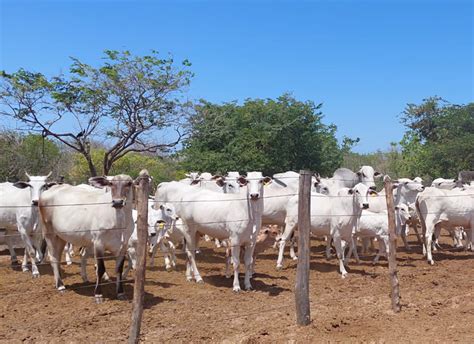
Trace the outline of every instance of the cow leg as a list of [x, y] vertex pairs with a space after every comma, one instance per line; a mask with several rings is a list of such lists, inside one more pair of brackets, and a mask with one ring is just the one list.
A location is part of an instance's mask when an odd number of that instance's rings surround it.
[[67, 243], [64, 250], [66, 263], [68, 266], [71, 265], [72, 265], [72, 254], [71, 256], [72, 249], [72, 245], [69, 243]]
[[410, 251], [410, 248], [408, 244], [406, 234], [407, 236], [406, 230], [407, 226], [406, 224], [401, 226], [401, 231], [400, 235], [401, 237], [406, 251]]
[[13, 235], [15, 234], [10, 234], [7, 230], [5, 233], [5, 243], [7, 244], [11, 259], [11, 266], [18, 265], [18, 259], [14, 248], [13, 239]]
[[433, 233], [436, 229], [437, 225], [428, 222], [428, 218], [427, 221], [427, 227], [425, 235], [426, 244], [425, 242], [426, 250], [427, 260], [429, 264], [434, 265], [434, 261], [432, 255], [432, 243]]
[[86, 283], [88, 282], [87, 269], [87, 263], [88, 253], [86, 248], [85, 247], [80, 250], [81, 264], [81, 276], [84, 283]]
[[32, 277], [35, 278], [39, 277], [39, 273], [38, 269], [36, 265], [36, 251], [33, 245], [26, 229], [21, 222], [18, 222], [18, 229], [20, 233], [22, 239], [25, 245], [25, 249], [24, 258], [22, 264], [22, 269], [24, 273], [29, 271], [27, 264], [28, 264], [28, 258], [30, 259], [32, 266]]
[[253, 255], [255, 246], [253, 244], [248, 246], [247, 247], [246, 245], [244, 254], [245, 272], [244, 285], [246, 290], [251, 290], [253, 289], [250, 281], [252, 274], [253, 263], [254, 261]]
[[161, 250], [163, 253], [165, 265], [165, 269], [168, 271], [171, 271], [172, 269], [170, 257], [170, 249], [169, 242], [164, 240], [160, 243]]
[[280, 244], [279, 251], [276, 268], [279, 269], [283, 268], [284, 251], [286, 243], [289, 237], [290, 238], [296, 227], [296, 223], [291, 223], [287, 220], [286, 222], [285, 229], [280, 239]]
[[187, 256], [186, 277], [188, 281], [192, 281], [192, 273], [197, 283], [203, 283], [203, 280], [199, 273], [195, 260], [196, 244], [196, 236], [190, 235], [187, 232], [185, 235], [185, 244], [184, 246]]
[[135, 269], [135, 267], [133, 263], [133, 261], [131, 257], [131, 253], [129, 250], [126, 255], [127, 259], [127, 267], [123, 273], [122, 277], [124, 280], [127, 279], [129, 273], [132, 267]]
[[171, 270], [176, 268], [176, 261], [177, 261], [175, 253], [176, 249], [176, 248], [173, 242], [169, 241], [168, 243], [169, 247], [170, 263]]
[[290, 256], [293, 260], [297, 260], [298, 258], [295, 251], [295, 233], [293, 230], [292, 236], [290, 240]]
[[354, 254], [354, 257], [358, 265], [359, 263], [360, 265], [360, 259], [357, 250], [357, 246], [356, 241], [354, 237], [351, 238], [351, 243], [350, 248]]
[[230, 244], [227, 244], [226, 251], [226, 260], [225, 277], [227, 278], [231, 278], [230, 266], [232, 262], [231, 249]]
[[327, 237], [326, 235], [326, 259], [329, 260], [331, 259], [331, 248], [332, 238], [329, 234]]
[[233, 291], [236, 292], [240, 292], [241, 290], [239, 280], [239, 274], [240, 254], [240, 245], [238, 245], [234, 243], [232, 243], [231, 248], [232, 256], [232, 260], [234, 272]]
[[335, 233], [333, 236], [334, 243], [336, 250], [337, 259], [339, 260], [339, 269], [342, 276], [340, 277], [345, 278], [348, 274], [344, 266], [344, 252], [342, 246], [341, 238], [339, 234], [340, 233]]
[[65, 291], [65, 287], [61, 278], [60, 265], [61, 258], [64, 247], [66, 242], [57, 236], [53, 234], [46, 234], [45, 237], [47, 245], [49, 252], [50, 261], [54, 276], [55, 282], [55, 287], [61, 292]]
[[[125, 255], [122, 255], [116, 259], [116, 266], [115, 270], [116, 276], [116, 291], [117, 299], [122, 300], [126, 300], [126, 296], [124, 292], [123, 283], [122, 273], [125, 260]], [[136, 269], [136, 265], [134, 268]]]
[[104, 254], [103, 249], [96, 247], [94, 247], [95, 258], [97, 267], [96, 268], [96, 284], [94, 294], [96, 303], [103, 303], [102, 287], [101, 283], [104, 272], [105, 273]]

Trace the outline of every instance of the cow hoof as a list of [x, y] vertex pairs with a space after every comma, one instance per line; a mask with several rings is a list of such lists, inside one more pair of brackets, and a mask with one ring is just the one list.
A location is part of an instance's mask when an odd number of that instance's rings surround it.
[[232, 275], [225, 275], [225, 279], [226, 278], [228, 279], [232, 277]]
[[196, 280], [196, 283], [199, 284], [204, 284], [204, 282], [202, 278], [200, 278]]
[[95, 302], [96, 304], [100, 304], [103, 303], [104, 299], [103, 301], [103, 296], [101, 295], [95, 295]]
[[277, 270], [279, 271], [283, 269], [283, 265], [277, 265], [276, 267], [276, 271]]
[[22, 266], [22, 272], [29, 272], [29, 271], [28, 267], [24, 266]]
[[252, 291], [255, 289], [250, 285], [245, 287], [246, 291]]
[[11, 262], [11, 266], [17, 267], [16, 266], [20, 265], [20, 264], [18, 260], [12, 260]]
[[296, 256], [291, 258], [293, 259], [291, 260], [297, 261], [298, 259], [298, 257]]
[[191, 277], [186, 277], [186, 281], [188, 282], [192, 282], [193, 280], [193, 278]]
[[241, 289], [240, 287], [233, 287], [233, 292], [238, 293], [242, 290]]
[[432, 260], [431, 260], [427, 262], [431, 265], [434, 265], [434, 261]]
[[60, 294], [64, 294], [66, 290], [65, 286], [60, 286], [59, 288], [58, 286], [58, 290]]
[[32, 278], [35, 279], [40, 277], [40, 276], [39, 272], [35, 272], [33, 273], [32, 274]]
[[125, 293], [119, 293], [121, 294], [117, 294], [117, 299], [123, 301], [127, 300], [127, 297]]
[[103, 276], [103, 280], [106, 282], [110, 282], [110, 278], [107, 273], [104, 273]]
[[168, 266], [165, 268], [167, 272], [170, 272], [174, 269], [170, 266]]
[[341, 278], [344, 279], [347, 277], [347, 273], [345, 273], [341, 275]]
[[72, 262], [67, 262], [66, 265], [68, 266], [72, 265]]

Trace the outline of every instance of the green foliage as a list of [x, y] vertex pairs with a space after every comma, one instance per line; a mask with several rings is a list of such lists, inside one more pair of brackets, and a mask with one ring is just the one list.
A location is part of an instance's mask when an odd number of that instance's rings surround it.
[[[127, 51], [118, 51], [106, 50], [102, 64], [96, 68], [73, 57], [68, 74], [62, 74], [49, 78], [40, 73], [35, 73], [21, 69], [12, 73], [0, 72], [0, 115], [15, 119], [27, 128], [43, 134], [82, 154], [88, 163], [89, 175], [97, 175], [100, 166], [103, 174], [108, 174], [115, 162], [131, 152], [143, 152], [152, 153], [163, 152], [176, 145], [181, 137], [181, 133], [169, 141], [158, 141], [164, 137], [163, 130], [178, 130], [186, 122], [189, 103], [181, 96], [194, 74], [188, 69], [191, 65], [188, 59], [177, 65], [171, 56], [162, 58], [156, 50], [145, 56], [136, 56]], [[102, 160], [94, 160], [91, 143], [98, 140], [106, 142]]]
[[409, 128], [401, 142], [403, 156], [402, 164], [404, 172], [423, 176], [440, 177], [438, 176], [456, 178], [460, 170], [474, 170], [474, 103], [463, 105], [457, 105], [449, 104], [439, 98], [429, 98], [420, 105], [409, 104], [403, 114], [402, 121]]
[[63, 164], [59, 163], [64, 155], [56, 144], [50, 140], [44, 138], [40, 135], [29, 134], [25, 136], [12, 132], [4, 131], [0, 133], [0, 176], [1, 180], [25, 180], [25, 170], [31, 175], [44, 175], [53, 170], [55, 176], [62, 173]]
[[[176, 162], [169, 158], [163, 159], [138, 153], [130, 153], [125, 156], [116, 163], [110, 171], [110, 175], [123, 174], [127, 174], [134, 178], [138, 177], [139, 173], [142, 169], [147, 169], [149, 173], [153, 178], [153, 182], [156, 186], [159, 182], [175, 180], [182, 178], [185, 172], [181, 170]], [[66, 181], [74, 184], [87, 183], [89, 174], [87, 162], [82, 155], [76, 153], [72, 155], [73, 163], [71, 168], [66, 175]], [[93, 161], [97, 163], [101, 161], [105, 153], [105, 149], [95, 149], [92, 156]]]
[[322, 124], [321, 104], [317, 105], [311, 102], [298, 101], [286, 93], [275, 100], [247, 99], [242, 106], [234, 102], [219, 105], [204, 101], [196, 106], [196, 114], [191, 121], [191, 135], [185, 140], [183, 154], [183, 164], [186, 169], [222, 173], [233, 170], [242, 172], [258, 170], [270, 175], [274, 173], [290, 170], [310, 169], [325, 174], [331, 174], [342, 162], [342, 150], [335, 137], [336, 126]]

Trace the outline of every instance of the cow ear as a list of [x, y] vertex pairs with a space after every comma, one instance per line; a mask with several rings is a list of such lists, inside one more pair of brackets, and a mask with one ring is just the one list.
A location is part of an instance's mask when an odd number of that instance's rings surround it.
[[53, 182], [49, 182], [51, 183], [46, 183], [45, 185], [46, 189], [48, 189], [53, 186], [56, 185], [64, 184], [62, 183], [64, 182], [59, 183]]
[[197, 179], [193, 180], [192, 179], [191, 185], [194, 185], [199, 184], [201, 180]]
[[98, 188], [103, 188], [110, 185], [110, 183], [105, 176], [98, 176], [94, 177], [90, 177], [88, 181], [90, 185], [95, 187]]
[[355, 192], [354, 191], [353, 189], [348, 189], [348, 194], [351, 195]]
[[23, 189], [29, 187], [30, 187], [32, 186], [28, 183], [20, 181], [21, 182], [17, 182], [12, 185], [16, 187], [18, 187], [16, 188]]
[[243, 186], [247, 185], [248, 182], [246, 178], [242, 176], [240, 176], [237, 180], [240, 186]]
[[223, 187], [225, 183], [225, 179], [223, 177], [219, 176], [218, 178], [213, 178], [218, 186]]
[[267, 176], [265, 178], [264, 176], [263, 183], [265, 185], [267, 185], [271, 183], [272, 182], [272, 178]]

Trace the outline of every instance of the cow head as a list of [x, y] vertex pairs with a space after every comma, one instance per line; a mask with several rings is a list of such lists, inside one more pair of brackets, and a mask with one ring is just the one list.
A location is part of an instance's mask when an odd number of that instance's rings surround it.
[[404, 189], [404, 191], [413, 192], [422, 192], [425, 188], [421, 182], [421, 178], [416, 179], [412, 180], [408, 178], [398, 178], [400, 179], [396, 180], [394, 185], [396, 184], [397, 188], [402, 189]]
[[366, 185], [372, 189], [374, 190], [376, 189], [375, 180], [376, 178], [380, 178], [382, 176], [381, 173], [374, 171], [373, 167], [369, 166], [362, 166], [360, 170], [356, 173], [358, 177], [358, 181]]
[[53, 185], [57, 183], [47, 183], [47, 179], [51, 176], [52, 172], [45, 176], [31, 176], [25, 172], [25, 173], [29, 180], [28, 182], [17, 182], [13, 184], [16, 187], [22, 189], [26, 188], [30, 188], [31, 199], [31, 203], [33, 206], [37, 206], [41, 193], [46, 190]]
[[224, 193], [239, 193], [240, 191], [240, 184], [238, 180], [241, 177], [239, 172], [233, 171], [232, 172], [228, 172], [226, 177], [221, 177], [222, 179], [221, 184], [217, 184], [223, 187]]
[[395, 207], [395, 214], [400, 225], [404, 225], [409, 221], [411, 220], [411, 213], [408, 205], [404, 203], [401, 203], [396, 206]]
[[371, 188], [366, 185], [362, 183], [358, 183], [352, 188], [348, 189], [348, 194], [353, 196], [354, 201], [359, 208], [362, 209], [368, 209], [369, 207], [368, 196], [375, 192]]
[[437, 178], [434, 180], [433, 181], [431, 186], [434, 187], [441, 189], [452, 189], [457, 186], [457, 183], [456, 179], [449, 179], [441, 178]]
[[329, 185], [327, 184], [325, 180], [322, 179], [319, 174], [315, 174], [312, 178], [312, 182], [314, 189], [315, 192], [327, 195], [330, 193], [329, 189]]
[[263, 194], [263, 186], [271, 183], [272, 179], [269, 177], [264, 177], [261, 172], [248, 172], [246, 177], [238, 177], [238, 181], [241, 186], [247, 185], [247, 192], [251, 200], [258, 200]]
[[95, 187], [100, 188], [105, 188], [107, 192], [110, 190], [112, 198], [112, 207], [119, 209], [126, 205], [127, 200], [131, 201], [133, 196], [131, 196], [133, 189], [133, 180], [130, 176], [121, 174], [123, 175], [109, 176], [101, 176], [93, 177], [89, 178], [89, 184]]

